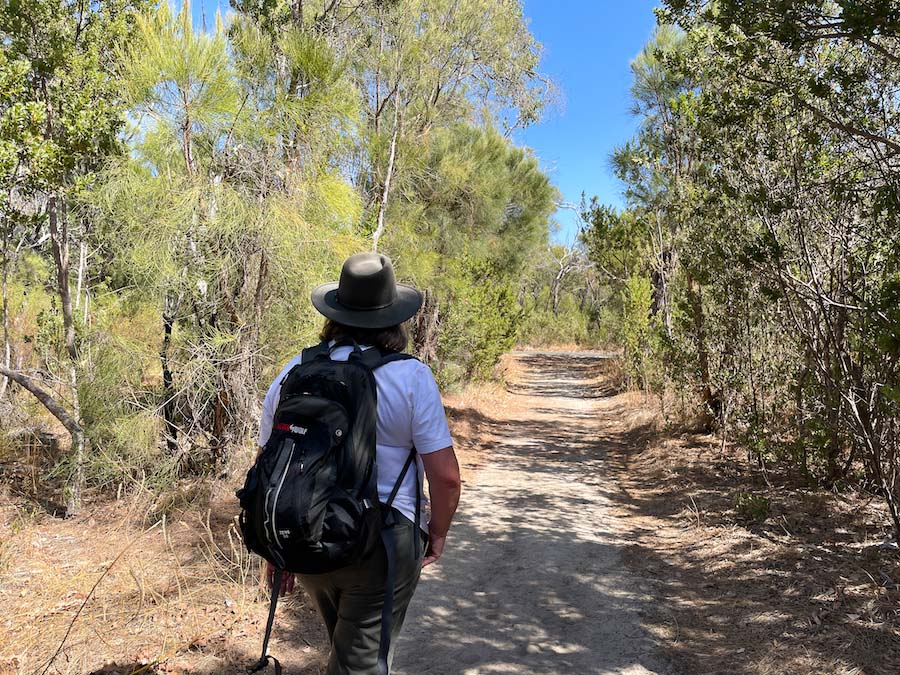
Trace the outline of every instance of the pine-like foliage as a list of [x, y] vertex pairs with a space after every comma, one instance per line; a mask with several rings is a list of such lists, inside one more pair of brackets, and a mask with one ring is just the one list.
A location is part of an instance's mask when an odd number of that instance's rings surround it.
[[[875, 1], [820, 2], [700, 2], [671, 0], [661, 17], [678, 25], [663, 25], [632, 65], [634, 110], [642, 122], [637, 136], [613, 155], [613, 166], [625, 185], [629, 208], [621, 215], [594, 203], [588, 210], [585, 240], [595, 265], [608, 271], [606, 283], [627, 298], [618, 316], [633, 375], [642, 377], [648, 365], [661, 376], [651, 383], [661, 394], [678, 393], [704, 425], [747, 443], [762, 464], [781, 458], [805, 480], [837, 489], [850, 483], [883, 497], [900, 537], [900, 325], [897, 310], [900, 246], [896, 221], [900, 208], [898, 173], [900, 106], [900, 26], [895, 4]], [[646, 321], [634, 313], [635, 275], [652, 288], [649, 308], [652, 339], [635, 341]]]
[[[214, 470], [254, 437], [261, 392], [286, 359], [316, 339], [321, 320], [307, 300], [313, 285], [337, 277], [343, 258], [375, 246], [393, 256], [400, 276], [426, 290], [428, 305], [413, 328], [419, 354], [434, 365], [445, 383], [490, 375], [498, 356], [515, 341], [522, 317], [522, 279], [533, 277], [534, 257], [548, 249], [548, 225], [557, 195], [533, 157], [507, 139], [513, 128], [533, 122], [550, 98], [549, 84], [537, 71], [541, 49], [527, 29], [519, 2], [420, 0], [396, 2], [334, 2], [319, 6], [277, 1], [236, 4], [227, 21], [218, 14], [209, 30], [193, 25], [191, 6], [109, 4], [109, 21], [80, 28], [77, 3], [52, 24], [70, 36], [85, 29], [91, 40], [84, 56], [98, 74], [75, 87], [62, 109], [75, 115], [58, 148], [33, 143], [47, 110], [27, 101], [29, 62], [8, 49], [0, 57], [0, 176], [18, 201], [11, 205], [29, 229], [4, 228], [4, 344], [22, 373], [50, 372], [45, 385], [58, 398], [77, 391], [77, 405], [65, 407], [91, 446], [86, 456], [65, 455], [62, 467], [83, 470], [89, 482], [102, 486], [142, 482], [163, 488], [181, 473]], [[62, 177], [72, 218], [72, 262], [64, 272], [78, 305], [67, 322], [56, 300], [41, 289], [55, 274], [52, 254], [38, 245], [49, 224], [46, 211], [31, 208], [22, 173]], [[42, 410], [35, 397], [5, 386], [0, 403], [18, 414]], [[2, 35], [26, 45], [27, 23], [4, 19]], [[64, 71], [54, 70], [53, 87], [71, 86], [80, 70]], [[70, 360], [77, 376], [65, 387], [53, 377]], [[75, 360], [66, 353], [68, 326], [75, 332]], [[30, 45], [36, 60], [49, 45]], [[24, 244], [35, 253], [14, 255]]]

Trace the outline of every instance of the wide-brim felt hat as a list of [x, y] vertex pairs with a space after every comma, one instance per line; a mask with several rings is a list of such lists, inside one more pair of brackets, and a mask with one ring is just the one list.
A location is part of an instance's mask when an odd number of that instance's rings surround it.
[[349, 257], [343, 264], [339, 281], [321, 284], [312, 291], [311, 300], [314, 307], [327, 318], [346, 326], [375, 329], [399, 325], [416, 314], [422, 304], [422, 294], [411, 286], [396, 283], [392, 262], [386, 255], [375, 253], [361, 253]]

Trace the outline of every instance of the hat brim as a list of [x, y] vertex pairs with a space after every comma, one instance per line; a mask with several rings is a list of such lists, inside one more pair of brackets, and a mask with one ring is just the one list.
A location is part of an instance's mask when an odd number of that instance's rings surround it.
[[385, 328], [401, 324], [416, 314], [422, 305], [422, 294], [415, 288], [397, 283], [397, 299], [389, 306], [373, 310], [354, 310], [342, 305], [337, 299], [338, 282], [330, 282], [318, 286], [311, 292], [311, 301], [316, 310], [327, 318], [347, 326], [359, 328]]

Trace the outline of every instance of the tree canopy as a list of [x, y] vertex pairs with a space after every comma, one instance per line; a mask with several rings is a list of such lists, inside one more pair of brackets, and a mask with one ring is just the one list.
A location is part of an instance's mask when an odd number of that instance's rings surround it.
[[[258, 412], [259, 390], [290, 355], [315, 340], [320, 322], [306, 299], [313, 285], [337, 276], [342, 259], [358, 250], [375, 247], [393, 256], [400, 276], [424, 289], [429, 302], [413, 331], [419, 353], [433, 364], [445, 385], [463, 378], [489, 376], [498, 356], [511, 345], [524, 317], [517, 292], [530, 272], [528, 257], [547, 248], [557, 194], [531, 154], [510, 142], [509, 131], [536, 121], [553, 93], [539, 70], [540, 46], [528, 30], [519, 1], [423, 0], [352, 2], [234, 2], [230, 19], [217, 15], [207, 30], [193, 26], [191, 6], [122, 1], [95, 4], [8, 3], [0, 14], [0, 176], [3, 219], [3, 405], [23, 416], [40, 404], [68, 428], [79, 451], [68, 454], [61, 471], [70, 477], [73, 511], [83, 481], [105, 485], [137, 472], [166, 482], [180, 473], [212, 470], [249, 439]], [[9, 377], [29, 391], [9, 389]]]
[[638, 135], [613, 154], [613, 166], [625, 185], [628, 209], [620, 214], [594, 201], [586, 211], [585, 241], [591, 257], [620, 298], [621, 339], [632, 375], [657, 391], [686, 391], [704, 425], [741, 438], [762, 462], [786, 458], [807, 480], [833, 486], [853, 480], [884, 497], [900, 534], [900, 468], [897, 391], [900, 362], [896, 305], [900, 248], [895, 222], [898, 215], [898, 90], [900, 79], [897, 8], [888, 2], [699, 2], [667, 1], [657, 34], [632, 64], [634, 111], [642, 123]]

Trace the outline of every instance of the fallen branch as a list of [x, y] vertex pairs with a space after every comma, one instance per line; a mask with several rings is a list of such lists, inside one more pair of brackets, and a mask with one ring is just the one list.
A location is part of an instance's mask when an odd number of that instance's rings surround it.
[[72, 434], [83, 434], [83, 428], [53, 396], [31, 378], [20, 371], [11, 369], [0, 364], [0, 375], [12, 380], [34, 395], [49, 412]]

